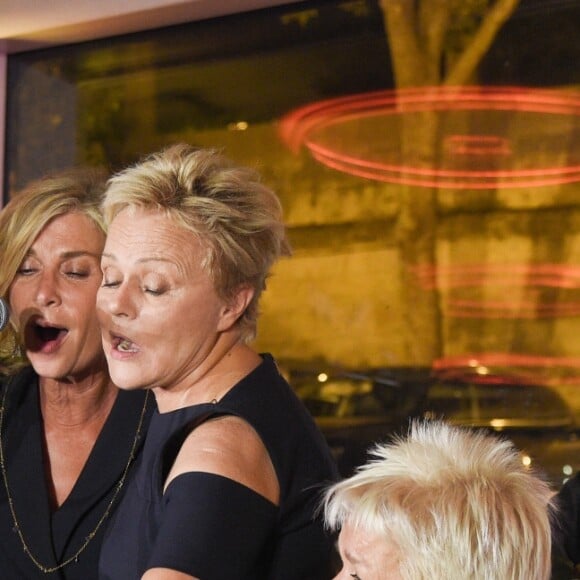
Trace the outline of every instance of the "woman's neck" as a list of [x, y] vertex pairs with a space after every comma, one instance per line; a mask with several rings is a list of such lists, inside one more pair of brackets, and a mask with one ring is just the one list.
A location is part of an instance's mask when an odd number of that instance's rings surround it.
[[159, 411], [163, 413], [190, 406], [220, 400], [230, 389], [259, 365], [262, 361], [261, 357], [252, 349], [244, 343], [237, 341], [221, 351], [217, 357], [215, 349], [199, 367], [180, 385], [171, 385], [154, 389]]
[[81, 381], [65, 381], [43, 378], [39, 379], [40, 403], [43, 420], [44, 444], [44, 467], [52, 508], [55, 509], [62, 505], [71, 492], [87, 461], [98, 437], [114, 404], [118, 390], [112, 383], [107, 373], [101, 372], [86, 378]]
[[40, 406], [45, 424], [67, 428], [81, 427], [96, 422], [104, 422], [112, 407], [118, 393], [118, 389], [112, 382], [108, 374], [103, 371], [86, 377], [81, 380], [59, 380], [40, 377], [39, 381], [40, 389]]

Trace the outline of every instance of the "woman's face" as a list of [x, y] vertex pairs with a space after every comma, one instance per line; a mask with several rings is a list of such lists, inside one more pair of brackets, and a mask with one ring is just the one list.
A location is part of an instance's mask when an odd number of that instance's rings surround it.
[[11, 309], [11, 318], [20, 330], [23, 337], [25, 351], [33, 367], [41, 377], [57, 379], [79, 379], [88, 374], [102, 370], [105, 366], [95, 305], [96, 294], [101, 281], [100, 258], [104, 243], [104, 234], [90, 218], [80, 213], [73, 212], [56, 217], [47, 224], [32, 244], [10, 287], [8, 296]]
[[210, 278], [201, 265], [205, 252], [197, 238], [162, 213], [152, 210], [132, 208], [121, 211], [113, 220], [109, 229], [102, 261], [103, 281], [97, 297], [99, 316], [103, 331], [103, 343], [112, 379], [119, 387], [128, 389], [156, 387], [177, 391], [192, 385], [216, 343], [219, 333], [227, 327], [224, 315], [228, 309], [217, 294]]
[[335, 578], [335, 580], [401, 580], [399, 568], [398, 548], [381, 535], [354, 526], [347, 521], [342, 527], [339, 537], [339, 549], [343, 567], [339, 574]]

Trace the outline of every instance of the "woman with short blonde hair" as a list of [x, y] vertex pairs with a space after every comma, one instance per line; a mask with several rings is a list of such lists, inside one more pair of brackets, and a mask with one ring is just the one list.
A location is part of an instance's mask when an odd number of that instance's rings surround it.
[[332, 486], [327, 491], [324, 504], [326, 522], [332, 530], [342, 529], [339, 541], [344, 568], [337, 578], [359, 578], [363, 580], [527, 580], [548, 580], [551, 569], [551, 540], [550, 525], [552, 493], [547, 484], [522, 464], [520, 455], [512, 443], [492, 435], [438, 422], [414, 422], [407, 436], [375, 447], [370, 460], [351, 477]]
[[276, 367], [274, 357], [251, 349], [250, 340], [255, 333], [259, 299], [274, 261], [289, 253], [280, 203], [253, 170], [236, 165], [216, 150], [196, 149], [182, 143], [155, 154], [111, 179], [103, 207], [109, 227], [102, 262], [104, 280], [97, 299], [107, 359], [112, 377], [121, 388], [153, 390], [158, 406], [146, 439], [144, 457], [110, 529], [102, 551], [100, 566], [101, 580], [125, 578], [162, 579], [328, 580], [332, 575], [332, 540], [316, 510], [322, 485], [336, 477], [336, 467], [319, 429]]

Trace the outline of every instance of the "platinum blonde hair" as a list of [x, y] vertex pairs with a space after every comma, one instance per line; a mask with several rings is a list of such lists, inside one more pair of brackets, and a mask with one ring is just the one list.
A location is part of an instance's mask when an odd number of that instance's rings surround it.
[[[22, 263], [35, 240], [44, 228], [56, 217], [73, 212], [77, 212], [87, 216], [103, 234], [103, 244], [105, 237], [105, 224], [100, 210], [106, 183], [106, 174], [100, 169], [79, 168], [48, 176], [32, 182], [22, 190], [15, 193], [0, 213], [0, 295], [7, 300], [10, 287]], [[21, 354], [22, 343], [15, 328], [10, 323], [0, 334], [0, 370], [9, 375], [28, 363]]]
[[226, 301], [230, 300], [241, 287], [250, 285], [254, 290], [253, 300], [237, 322], [243, 339], [247, 341], [255, 337], [259, 299], [272, 266], [280, 256], [291, 254], [282, 219], [282, 209], [279, 199], [270, 189], [261, 183], [259, 175], [249, 168], [237, 166], [215, 149], [197, 149], [185, 144], [177, 144], [146, 158], [141, 162], [113, 176], [109, 183], [103, 208], [106, 222], [110, 223], [119, 212], [129, 207], [161, 210], [177, 224], [191, 232], [207, 251], [203, 266], [210, 276], [217, 294]]
[[401, 577], [406, 580], [548, 580], [551, 572], [551, 536], [552, 492], [544, 481], [522, 465], [518, 452], [510, 442], [491, 435], [437, 422], [413, 422], [406, 438], [395, 438], [392, 443], [377, 445], [372, 452], [372, 458], [351, 477], [327, 489], [323, 505], [327, 526], [337, 531], [347, 520], [361, 535], [368, 531], [381, 535], [399, 548]]

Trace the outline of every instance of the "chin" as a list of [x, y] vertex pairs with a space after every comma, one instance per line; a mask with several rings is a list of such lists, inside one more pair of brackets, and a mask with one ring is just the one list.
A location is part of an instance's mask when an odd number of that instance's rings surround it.
[[136, 378], [131, 376], [126, 373], [120, 372], [115, 372], [113, 368], [110, 368], [110, 375], [113, 382], [117, 387], [123, 390], [137, 390], [146, 388], [146, 385], [143, 384], [141, 380], [136, 380]]
[[61, 380], [71, 376], [70, 367], [63, 368], [62, 365], [43, 361], [34, 360], [34, 357], [29, 357], [30, 364], [39, 377], [56, 380]]

